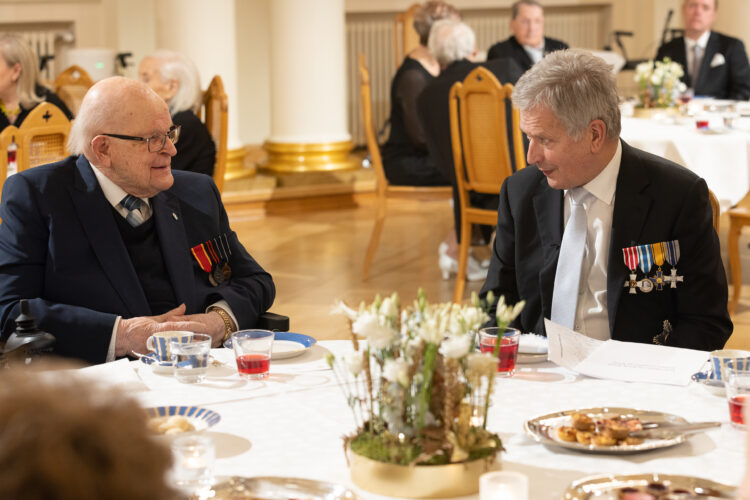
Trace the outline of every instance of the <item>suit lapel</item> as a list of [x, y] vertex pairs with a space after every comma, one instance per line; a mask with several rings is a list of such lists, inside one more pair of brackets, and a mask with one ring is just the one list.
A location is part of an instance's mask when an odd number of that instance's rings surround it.
[[76, 162], [78, 173], [74, 186], [70, 188], [72, 200], [82, 225], [101, 268], [124, 303], [131, 317], [146, 315], [150, 314], [150, 308], [116, 224], [111, 206], [105, 197], [87, 159], [82, 154]]
[[643, 167], [630, 146], [622, 140], [622, 155], [620, 168], [618, 176], [611, 234], [607, 277], [607, 305], [609, 313], [610, 335], [613, 331], [618, 304], [624, 290], [624, 283], [628, 275], [628, 271], [623, 259], [622, 249], [631, 246], [642, 243], [640, 239], [641, 233], [651, 207], [653, 200], [645, 191], [650, 182], [647, 171]]
[[522, 63], [522, 69], [525, 71], [531, 68], [533, 64], [530, 57], [524, 48], [517, 40], [515, 37], [512, 37], [515, 49], [517, 56], [517, 60]]
[[185, 303], [188, 311], [194, 310], [196, 306], [193, 302], [194, 292], [193, 268], [190, 251], [178, 199], [172, 194], [168, 192], [162, 192], [150, 199], [153, 207], [156, 228], [163, 257], [175, 295], [179, 303]]
[[718, 36], [711, 31], [701, 63], [696, 82], [694, 82], [693, 88], [697, 89], [699, 84], [705, 83], [710, 66], [714, 56], [719, 52], [719, 41]]
[[555, 273], [563, 234], [563, 213], [562, 209], [563, 197], [563, 191], [550, 188], [546, 179], [542, 176], [538, 188], [538, 193], [533, 197], [533, 202], [543, 259], [542, 266], [539, 273], [541, 303], [542, 311], [545, 317], [550, 317]]

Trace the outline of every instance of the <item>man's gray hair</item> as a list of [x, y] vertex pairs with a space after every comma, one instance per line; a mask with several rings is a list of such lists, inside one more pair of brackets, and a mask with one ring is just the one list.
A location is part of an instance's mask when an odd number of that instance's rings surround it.
[[515, 19], [518, 15], [520, 6], [523, 5], [529, 6], [538, 7], [543, 10], [543, 6], [536, 0], [519, 0], [514, 2], [511, 8], [511, 20]]
[[186, 55], [167, 50], [160, 50], [146, 57], [157, 60], [159, 64], [159, 73], [162, 81], [176, 80], [178, 89], [174, 96], [167, 102], [171, 115], [187, 110], [197, 113], [200, 108], [202, 99], [202, 91], [200, 85], [200, 78], [198, 70], [194, 63]]
[[476, 46], [476, 38], [472, 29], [466, 23], [453, 19], [444, 19], [434, 23], [430, 33], [428, 45], [429, 49], [432, 54], [443, 68], [456, 61], [470, 57], [474, 54]]
[[618, 91], [611, 66], [602, 59], [582, 50], [570, 49], [551, 53], [538, 62], [519, 79], [513, 91], [512, 97], [513, 105], [523, 111], [530, 110], [540, 107], [546, 107], [552, 111], [564, 126], [569, 136], [576, 140], [581, 138], [585, 130], [592, 121], [598, 119], [602, 120], [606, 126], [608, 140], [619, 137], [621, 126]]

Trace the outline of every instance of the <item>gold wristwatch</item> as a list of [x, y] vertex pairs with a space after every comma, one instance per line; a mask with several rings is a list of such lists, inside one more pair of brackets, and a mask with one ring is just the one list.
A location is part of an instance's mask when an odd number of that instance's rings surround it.
[[226, 311], [220, 307], [216, 306], [208, 308], [208, 312], [217, 312], [222, 319], [224, 323], [225, 327], [225, 332], [223, 337], [221, 341], [222, 346], [226, 341], [234, 330], [235, 330], [232, 319]]

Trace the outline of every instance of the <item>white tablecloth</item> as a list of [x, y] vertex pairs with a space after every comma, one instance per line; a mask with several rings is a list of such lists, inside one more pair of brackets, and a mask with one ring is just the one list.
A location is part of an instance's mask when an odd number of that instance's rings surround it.
[[[694, 118], [678, 118], [676, 123], [661, 119], [623, 118], [621, 137], [630, 145], [673, 161], [689, 169], [706, 180], [708, 186], [719, 199], [723, 211], [740, 201], [750, 189], [750, 133], [743, 130], [732, 130], [721, 133], [701, 132], [696, 129]], [[663, 186], [665, 191], [669, 191], [669, 186]]]
[[[498, 379], [489, 416], [489, 428], [500, 434], [507, 450], [501, 456], [502, 469], [522, 471], [530, 477], [531, 499], [558, 499], [570, 482], [588, 475], [602, 473], [626, 474], [652, 472], [694, 475], [734, 485], [739, 484], [745, 465], [745, 433], [730, 426], [726, 401], [697, 385], [685, 387], [607, 381], [582, 377], [549, 363], [520, 366], [520, 371], [511, 379]], [[134, 391], [138, 384], [127, 383], [131, 392], [146, 406], [177, 404], [203, 406], [220, 413], [221, 421], [208, 432], [217, 446], [217, 474], [251, 476], [264, 475], [298, 477], [341, 483], [353, 488], [365, 499], [378, 498], [351, 485], [340, 437], [355, 430], [351, 413], [323, 357], [330, 351], [339, 354], [352, 348], [348, 341], [323, 341], [298, 358], [272, 362], [270, 379], [263, 381], [248, 381], [238, 378], [230, 350], [213, 350], [216, 358], [230, 362], [225, 366], [210, 368], [208, 381], [197, 385], [182, 385], [169, 376], [153, 374], [149, 367], [134, 363], [143, 384], [140, 391]], [[593, 455], [548, 448], [535, 442], [524, 433], [523, 424], [528, 418], [561, 410], [598, 406], [620, 406], [674, 413], [692, 421], [715, 420], [725, 422], [721, 427], [690, 438], [688, 442], [669, 449], [626, 456]]]

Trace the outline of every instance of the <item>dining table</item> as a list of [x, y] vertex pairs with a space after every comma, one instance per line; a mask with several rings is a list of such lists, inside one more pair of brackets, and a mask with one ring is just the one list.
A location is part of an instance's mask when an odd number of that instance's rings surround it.
[[[684, 386], [655, 383], [632, 383], [586, 377], [544, 359], [540, 362], [519, 364], [513, 377], [495, 378], [486, 427], [501, 437], [505, 450], [498, 457], [494, 467], [524, 473], [529, 479], [529, 500], [559, 500], [571, 482], [590, 476], [604, 474], [621, 475], [651, 473], [696, 476], [732, 486], [740, 485], [746, 465], [745, 431], [730, 424], [726, 398], [696, 381]], [[337, 378], [325, 359], [330, 353], [338, 358], [353, 350], [352, 342], [344, 340], [318, 341], [298, 356], [271, 362], [269, 378], [262, 380], [247, 380], [238, 375], [233, 352], [224, 348], [212, 350], [213, 362], [204, 381], [196, 384], [186, 384], [139, 361], [122, 360], [79, 370], [102, 383], [116, 386], [138, 400], [144, 408], [171, 405], [189, 405], [208, 409], [220, 415], [219, 422], [202, 432], [213, 439], [216, 450], [215, 474], [220, 478], [230, 476], [254, 477], [261, 476], [304, 478], [343, 485], [362, 499], [385, 498], [360, 489], [351, 482], [342, 438], [356, 431], [354, 420]], [[524, 423], [535, 417], [565, 410], [594, 407], [620, 407], [662, 412], [680, 416], [689, 421], [720, 421], [722, 426], [694, 434], [677, 446], [630, 454], [592, 454], [537, 442], [524, 429]]]

